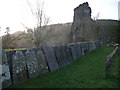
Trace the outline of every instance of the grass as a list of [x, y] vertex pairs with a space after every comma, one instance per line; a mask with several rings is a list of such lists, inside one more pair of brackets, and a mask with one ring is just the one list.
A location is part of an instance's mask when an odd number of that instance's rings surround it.
[[10, 88], [116, 88], [118, 87], [117, 80], [115, 79], [107, 78], [106, 80], [105, 75], [105, 60], [107, 55], [111, 53], [114, 49], [112, 48], [100, 47], [102, 48], [98, 48], [95, 50], [86, 54], [87, 55], [82, 56], [77, 60], [70, 64], [54, 72], [46, 73], [42, 75], [35, 78], [30, 79], [24, 82], [12, 85]]

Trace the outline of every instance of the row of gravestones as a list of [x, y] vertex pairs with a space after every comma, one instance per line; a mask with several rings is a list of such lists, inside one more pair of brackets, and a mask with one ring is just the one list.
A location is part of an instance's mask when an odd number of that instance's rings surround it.
[[27, 50], [26, 52], [18, 50], [18, 51], [7, 52], [3, 51], [2, 52], [2, 61], [1, 70], [2, 72], [0, 73], [2, 76], [0, 80], [0, 81], [2, 84], [2, 88], [4, 88], [11, 85], [13, 83], [17, 83], [27, 80], [29, 78], [35, 77], [43, 73], [48, 72], [48, 69], [44, 54], [42, 51], [38, 50], [36, 53], [32, 50]]
[[27, 80], [28, 78], [32, 78], [42, 74], [43, 73], [48, 72], [52, 72], [72, 62], [77, 59], [81, 56], [86, 54], [86, 53], [91, 51], [100, 46], [100, 43], [98, 42], [88, 42], [86, 43], [79, 43], [66, 45], [48, 46], [50, 45], [43, 46], [40, 50], [39, 48], [35, 49], [23, 50], [12, 51], [6, 52], [2, 50], [2, 64], [0, 66], [0, 70], [1, 68], [2, 72], [0, 72], [1, 77], [2, 76], [0, 80], [0, 83], [2, 83], [2, 88], [8, 87], [9, 86], [13, 83], [18, 83]]

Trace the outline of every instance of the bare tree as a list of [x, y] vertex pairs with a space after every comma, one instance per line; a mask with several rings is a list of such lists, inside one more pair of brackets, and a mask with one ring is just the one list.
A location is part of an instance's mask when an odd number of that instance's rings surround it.
[[40, 46], [44, 43], [46, 39], [49, 35], [48, 34], [52, 31], [47, 31], [46, 28], [46, 26], [49, 22], [49, 18], [47, 17], [46, 16], [44, 12], [44, 10], [43, 5], [44, 7], [44, 2], [40, 3], [40, 1], [38, 0], [36, 1], [35, 6], [34, 8], [32, 5], [32, 3], [31, 3], [27, 0], [27, 3], [34, 18], [35, 17], [37, 20], [36, 19], [37, 23], [36, 27], [34, 27], [34, 29], [27, 28], [27, 37], [32, 39], [32, 41], [34, 45], [34, 46], [38, 48], [38, 47], [42, 47]]
[[100, 14], [101, 13], [97, 13], [97, 15], [93, 17], [93, 20], [97, 20], [99, 18]]

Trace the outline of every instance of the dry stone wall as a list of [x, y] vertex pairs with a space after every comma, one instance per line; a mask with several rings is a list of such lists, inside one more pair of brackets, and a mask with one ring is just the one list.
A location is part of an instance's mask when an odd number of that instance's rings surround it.
[[52, 72], [59, 69], [60, 68], [66, 65], [71, 63], [75, 60], [79, 58], [81, 56], [86, 54], [86, 53], [91, 51], [100, 46], [102, 44], [99, 42], [86, 42], [82, 43], [74, 43], [67, 45], [63, 44], [55, 46], [48, 46], [50, 45], [43, 46], [40, 50], [39, 48], [37, 49], [19, 50], [11, 52], [4, 52], [6, 51], [2, 50], [2, 64], [0, 64], [0, 69], [2, 69], [0, 73], [1, 76], [0, 81], [3, 85], [2, 84], [3, 88], [7, 87], [15, 83], [23, 82], [24, 81], [30, 78], [32, 78], [42, 74], [46, 72]]

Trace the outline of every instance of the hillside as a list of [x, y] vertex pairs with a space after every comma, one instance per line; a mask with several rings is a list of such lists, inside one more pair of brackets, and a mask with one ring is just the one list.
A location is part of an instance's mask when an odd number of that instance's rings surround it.
[[[108, 40], [117, 41], [116, 39], [120, 38], [118, 37], [120, 33], [118, 30], [118, 22], [120, 21], [115, 20], [111, 20], [103, 19], [101, 20], [96, 20], [95, 22], [97, 26], [97, 30], [96, 28], [97, 32], [98, 40], [100, 40], [104, 41], [108, 39]], [[50, 32], [50, 36], [48, 37], [47, 38], [45, 45], [47, 42], [51, 42], [49, 43], [54, 44], [56, 42], [66, 43], [70, 43], [71, 35], [71, 29], [72, 23], [63, 23], [61, 24], [57, 24], [47, 25], [46, 28], [47, 31], [51, 30], [53, 32]], [[16, 48], [30, 48], [34, 46], [32, 42], [33, 41], [29, 39], [31, 38], [23, 38], [19, 40], [14, 41], [16, 42]], [[13, 34], [10, 34], [15, 37], [16, 37], [23, 32], [19, 31]], [[92, 31], [90, 35], [90, 33], [86, 33], [84, 30], [85, 36], [86, 34], [88, 38], [88, 36], [93, 36], [94, 34]], [[88, 30], [89, 32], [91, 31], [89, 30]], [[94, 27], [96, 27], [95, 25]], [[86, 28], [88, 28], [87, 26]]]
[[[69, 43], [69, 39], [70, 35], [69, 37], [71, 28], [71, 23], [65, 23], [63, 24], [57, 24], [47, 25], [46, 28], [47, 31], [52, 30], [52, 32], [51, 32], [49, 37], [47, 37], [46, 43], [49, 42], [52, 44], [54, 44], [54, 42]], [[29, 48], [33, 47], [32, 39], [31, 41], [30, 38], [23, 38], [19, 40], [14, 41], [16, 42], [16, 48]], [[23, 32], [19, 31], [13, 34], [11, 34], [12, 38], [13, 36], [16, 37], [22, 33]]]

